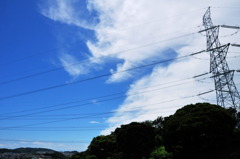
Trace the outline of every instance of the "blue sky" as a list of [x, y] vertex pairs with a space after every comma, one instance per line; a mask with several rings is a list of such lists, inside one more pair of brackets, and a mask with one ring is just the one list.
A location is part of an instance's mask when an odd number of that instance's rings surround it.
[[[237, 0], [224, 0], [220, 2], [207, 0], [195, 3], [189, 0], [185, 0], [181, 2], [154, 0], [150, 2], [146, 0], [116, 1], [108, 0], [54, 0], [50, 1], [38, 0], [30, 0], [14, 1], [0, 0], [0, 7], [0, 100], [1, 111], [0, 116], [0, 147], [6, 148], [29, 147], [44, 147], [59, 150], [85, 150], [94, 136], [108, 134], [120, 125], [135, 121], [153, 120], [159, 116], [166, 116], [172, 114], [179, 108], [187, 104], [199, 102], [206, 102], [216, 103], [214, 91], [199, 98], [198, 94], [214, 89], [214, 84], [209, 74], [196, 80], [192, 77], [209, 71], [209, 53], [199, 54], [193, 57], [177, 58], [206, 49], [205, 35], [197, 33], [202, 28], [202, 17], [208, 6], [212, 6], [212, 15], [213, 23], [217, 25], [226, 24], [239, 26], [239, 9], [240, 5]], [[237, 30], [221, 29], [219, 37], [222, 43], [237, 43], [240, 35]], [[240, 69], [239, 62], [239, 48], [230, 48], [228, 58], [230, 69]], [[126, 71], [130, 69], [155, 63], [160, 62], [159, 64]], [[236, 73], [235, 82], [239, 90], [239, 74]]]

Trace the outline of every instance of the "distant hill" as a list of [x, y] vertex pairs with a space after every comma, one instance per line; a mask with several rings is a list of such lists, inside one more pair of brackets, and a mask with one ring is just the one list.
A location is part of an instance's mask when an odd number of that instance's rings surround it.
[[15, 151], [13, 152], [21, 153], [19, 152], [24, 153], [30, 153], [45, 152], [50, 153], [54, 152], [58, 152], [56, 151], [51, 149], [43, 148], [18, 148], [13, 150]]
[[11, 152], [12, 152], [12, 150], [3, 148], [1, 148], [0, 151], [0, 153]]
[[68, 156], [60, 152], [54, 150], [43, 148], [22, 148], [12, 149], [8, 149], [2, 148], [4, 149], [0, 149], [0, 158], [3, 159], [9, 159], [9, 155], [11, 159], [12, 158], [16, 158], [16, 157], [20, 159], [33, 158], [40, 158], [57, 159], [66, 159], [67, 157]]
[[32, 153], [45, 152], [49, 153], [58, 152], [50, 149], [44, 148], [22, 148], [12, 149], [8, 149], [2, 148], [4, 149], [0, 149], [0, 153], [10, 152], [15, 153]]

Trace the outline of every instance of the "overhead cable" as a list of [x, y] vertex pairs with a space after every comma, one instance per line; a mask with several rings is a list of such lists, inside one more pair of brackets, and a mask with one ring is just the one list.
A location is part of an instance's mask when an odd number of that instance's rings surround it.
[[[74, 117], [66, 119], [62, 119], [53, 121], [45, 122], [30, 124], [15, 126], [4, 127], [0, 128], [0, 130], [12, 129], [19, 128], [27, 127], [31, 126], [42, 125], [53, 123], [68, 121], [73, 120], [81, 119], [86, 118], [90, 118], [94, 116], [104, 115], [109, 114], [117, 113], [119, 111], [117, 110], [113, 111], [97, 113], [94, 113], [90, 115], [82, 116], [78, 117]], [[180, 100], [182, 100], [184, 99], [196, 97], [210, 93], [214, 91], [207, 91], [209, 92], [200, 93], [196, 95], [187, 96], [170, 100], [162, 101], [158, 103], [149, 104], [135, 107], [127, 110], [122, 110], [120, 111], [126, 113], [129, 112], [135, 112], [140, 109], [148, 106], [161, 104], [175, 101]]]
[[[18, 111], [13, 112], [5, 113], [0, 114], [0, 116], [15, 114], [23, 113], [41, 110], [57, 107], [66, 105], [79, 103], [87, 101], [97, 100], [102, 99], [109, 97], [113, 97], [118, 95], [122, 95], [126, 93], [125, 91], [121, 92], [118, 92], [105, 95], [94, 97], [89, 98], [80, 100], [71, 101], [63, 103], [53, 105], [49, 105], [44, 107], [39, 108], [29, 109]], [[203, 73], [203, 74], [192, 76], [194, 77], [190, 77], [178, 80], [171, 81], [154, 85], [145, 87], [141, 87], [141, 88], [135, 90], [134, 92], [137, 91], [142, 90], [148, 88], [156, 87], [158, 86], [167, 85], [173, 83], [175, 83], [191, 79], [194, 79], [204, 75], [210, 74], [208, 73]], [[204, 80], [208, 78], [203, 78], [201, 79], [197, 79], [200, 80]]]
[[52, 86], [43, 88], [30, 91], [20, 93], [7, 96], [0, 97], [0, 100], [3, 100], [17, 97], [27, 95], [36, 93], [49, 90], [66, 86], [80, 83], [84, 82], [101, 78], [111, 76], [115, 74], [117, 74], [130, 71], [144, 68], [156, 65], [167, 62], [171, 61], [188, 57], [201, 53], [203, 52], [197, 52], [195, 53], [194, 53], [187, 55], [177, 57], [168, 59], [166, 60], [158, 61], [148, 64], [135, 67], [120, 71], [112, 72], [113, 73], [108, 73], [92, 77], [80, 80], [75, 81]]
[[[86, 103], [74, 105], [58, 108], [53, 109], [49, 110], [40, 111], [31, 113], [24, 114], [12, 116], [9, 116], [0, 118], [0, 120], [3, 120], [15, 118], [24, 117], [34, 115], [35, 117], [35, 115], [44, 113], [53, 112], [66, 109], [78, 107], [89, 105], [93, 104], [92, 103], [91, 101]], [[156, 91], [157, 91], [168, 88], [177, 86], [190, 83], [194, 81], [189, 81], [191, 82], [186, 82], [178, 84], [168, 86], [154, 89], [150, 90], [146, 90], [141, 92], [135, 93], [131, 95], [128, 95], [129, 96], [135, 96], [143, 94], [150, 93]], [[100, 103], [110, 101], [123, 98], [127, 96], [127, 95], [124, 95], [126, 94], [119, 96], [111, 98], [100, 100], [96, 102]], [[203, 80], [208, 78], [204, 78], [201, 80]], [[195, 76], [194, 78], [196, 78]]]
[[[77, 63], [71, 64], [66, 66], [62, 66], [57, 68], [51, 69], [44, 71], [28, 75], [24, 76], [18, 78], [5, 81], [1, 82], [0, 81], [0, 85], [3, 85], [18, 81], [30, 78], [35, 77], [49, 73], [64, 69], [64, 68], [68, 67], [72, 67], [83, 63], [88, 62], [91, 60], [99, 59], [102, 58], [106, 58], [106, 56], [105, 55], [98, 57], [94, 57], [90, 59], [85, 60]], [[176, 39], [181, 38], [195, 34], [196, 32], [192, 33], [190, 33], [186, 34], [171, 38], [147, 44], [124, 50], [118, 51], [114, 53], [110, 53], [108, 56], [116, 55], [119, 54], [134, 50], [135, 50], [147, 47], [154, 45], [156, 45], [160, 43]]]

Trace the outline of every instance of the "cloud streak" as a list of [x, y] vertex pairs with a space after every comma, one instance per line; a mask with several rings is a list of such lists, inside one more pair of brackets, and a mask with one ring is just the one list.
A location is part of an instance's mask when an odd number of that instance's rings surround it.
[[70, 0], [64, 1], [66, 0], [54, 0], [52, 1], [48, 1], [47, 4], [41, 5], [41, 7], [40, 7], [42, 15], [51, 19], [65, 24], [72, 25], [87, 29], [93, 29], [93, 26], [86, 20], [82, 18], [81, 19], [83, 13], [82, 12], [77, 10], [75, 7], [77, 5], [76, 0]]
[[62, 65], [65, 69], [72, 77], [76, 78], [80, 75], [87, 74], [88, 72], [88, 68], [87, 63], [82, 62], [82, 63], [76, 58], [73, 56], [69, 54], [65, 54], [65, 53], [60, 55], [59, 59]]

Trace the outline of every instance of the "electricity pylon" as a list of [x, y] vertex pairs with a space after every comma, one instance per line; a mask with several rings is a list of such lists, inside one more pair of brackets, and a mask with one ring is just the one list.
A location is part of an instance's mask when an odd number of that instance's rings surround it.
[[225, 108], [229, 108], [230, 107], [235, 108], [238, 112], [240, 109], [240, 96], [238, 91], [233, 80], [234, 72], [234, 70], [230, 70], [228, 65], [227, 62], [226, 57], [230, 44], [222, 45], [221, 45], [218, 37], [219, 31], [219, 26], [214, 26], [212, 22], [211, 17], [210, 6], [203, 17], [203, 24], [205, 28], [205, 30], [199, 32], [201, 32], [206, 31], [207, 43], [207, 51], [210, 52], [210, 71], [213, 75], [215, 86], [217, 102], [217, 104]]

